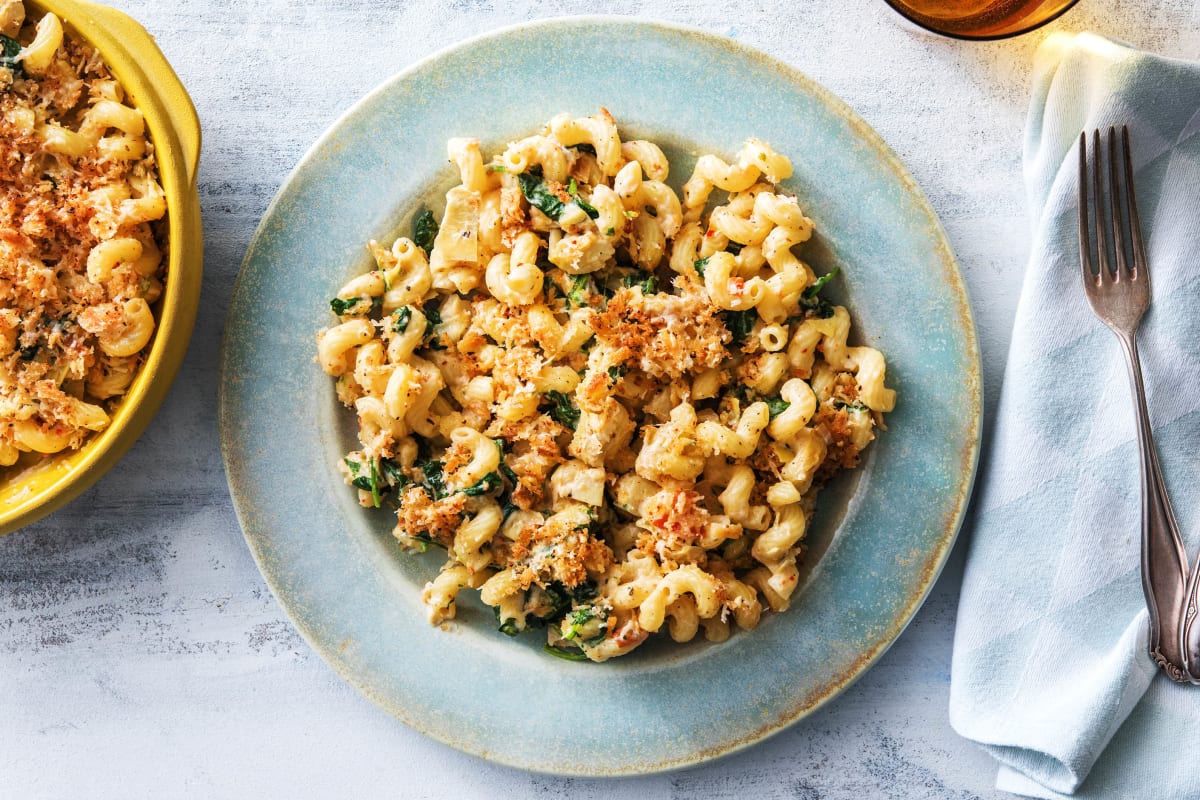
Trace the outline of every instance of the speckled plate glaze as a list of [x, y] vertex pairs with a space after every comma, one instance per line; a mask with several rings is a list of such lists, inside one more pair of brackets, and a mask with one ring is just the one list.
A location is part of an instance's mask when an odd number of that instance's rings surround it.
[[[977, 345], [965, 287], [936, 216], [896, 156], [851, 109], [793, 69], [732, 40], [688, 29], [617, 18], [571, 18], [526, 25], [477, 38], [426, 59], [375, 90], [340, 119], [303, 158], [268, 210], [247, 253], [231, 303], [223, 352], [220, 424], [226, 469], [239, 519], [263, 575], [301, 633], [343, 678], [408, 725], [451, 746], [503, 764], [549, 773], [599, 776], [644, 773], [686, 766], [746, 747], [800, 719], [836, 696], [880, 657], [920, 606], [952, 547], [973, 482], [980, 426], [981, 390]], [[600, 665], [562, 661], [542, 654], [537, 634], [512, 640], [496, 631], [491, 611], [474, 601], [460, 603], [459, 622], [450, 631], [429, 627], [418, 595], [441, 563], [437, 553], [408, 557], [393, 544], [389, 512], [360, 509], [334, 463], [355, 442], [351, 415], [336, 403], [332, 383], [314, 362], [316, 330], [333, 322], [327, 302], [346, 278], [369, 267], [364, 242], [406, 233], [422, 202], [441, 208], [440, 196], [455, 180], [444, 146], [449, 136], [479, 136], [488, 148], [527, 134], [561, 110], [585, 116], [603, 105], [611, 110], [625, 134], [667, 143], [675, 187], [687, 178], [698, 152], [734, 153], [747, 136], [759, 136], [793, 159], [796, 175], [786, 183], [817, 223], [818, 237], [801, 252], [821, 272], [840, 264], [832, 295], [852, 310], [858, 339], [883, 349], [899, 405], [860, 470], [827, 488], [810, 532], [808, 564], [791, 610], [721, 644], [647, 645], [629, 656]]]

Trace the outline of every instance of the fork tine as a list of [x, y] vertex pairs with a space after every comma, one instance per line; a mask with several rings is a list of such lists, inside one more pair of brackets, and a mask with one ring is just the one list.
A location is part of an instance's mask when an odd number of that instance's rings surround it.
[[1122, 133], [1123, 155], [1125, 178], [1125, 195], [1130, 224], [1131, 242], [1131, 249], [1133, 257], [1133, 264], [1132, 273], [1134, 277], [1143, 277], [1149, 281], [1148, 263], [1146, 258], [1137, 205], [1128, 126], [1122, 126]]
[[1092, 215], [1092, 219], [1096, 230], [1097, 246], [1098, 278], [1100, 283], [1110, 282], [1112, 278], [1108, 257], [1108, 237], [1102, 217], [1104, 212], [1104, 203], [1103, 178], [1100, 166], [1102, 153], [1099, 128], [1093, 132], [1093, 154], [1092, 165], [1095, 205]]
[[1088, 183], [1086, 150], [1087, 152], [1087, 141], [1086, 132], [1081, 132], [1079, 144], [1078, 229], [1081, 268], [1085, 285], [1089, 285], [1095, 282], [1096, 278], [1093, 268], [1091, 257], [1091, 250], [1088, 217]]
[[1125, 249], [1125, 227], [1121, 215], [1123, 206], [1127, 210], [1128, 189], [1131, 175], [1127, 171], [1124, 176], [1125, 196], [1126, 200], [1122, 202], [1121, 184], [1118, 179], [1118, 155], [1116, 130], [1110, 126], [1108, 133], [1108, 157], [1110, 196], [1109, 202], [1110, 208], [1111, 230], [1113, 234], [1113, 248], [1116, 264], [1115, 279], [1119, 281], [1129, 278], [1129, 267]]

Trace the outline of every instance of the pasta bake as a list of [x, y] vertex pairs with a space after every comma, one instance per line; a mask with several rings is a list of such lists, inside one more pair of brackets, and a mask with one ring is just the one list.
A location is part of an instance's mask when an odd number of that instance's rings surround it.
[[78, 446], [109, 424], [110, 415], [141, 366], [156, 324], [151, 308], [163, 289], [162, 251], [153, 226], [167, 212], [142, 114], [127, 102], [122, 88], [94, 49], [68, 31], [52, 12], [28, 20], [22, 2], [0, 0], [0, 465], [8, 466]]
[[413, 236], [369, 245], [375, 267], [344, 284], [330, 304], [339, 321], [317, 333], [317, 360], [336, 381], [337, 397], [357, 413], [359, 446], [338, 465], [363, 506], [395, 508], [395, 536], [406, 549], [444, 549], [446, 563], [423, 591], [431, 623], [454, 619], [459, 592], [476, 589], [506, 635], [544, 628], [550, 653], [598, 662], [628, 653], [658, 632], [680, 643], [701, 635], [713, 642], [757, 625], [764, 610], [785, 611], [797, 587], [805, 533], [822, 483], [856, 464], [895, 402], [878, 349], [849, 344], [850, 314], [821, 296], [835, 270], [819, 277], [794, 252], [814, 231], [797, 198], [779, 185], [793, 174], [790, 161], [761, 140], [748, 139], [730, 162], [711, 154], [701, 156], [679, 194], [668, 183], [668, 159], [654, 142], [622, 138], [613, 117], [603, 109], [591, 117], [556, 116], [539, 131], [486, 158], [477, 139], [455, 137], [447, 146], [461, 183], [448, 190], [440, 217], [427, 210], [415, 215]]

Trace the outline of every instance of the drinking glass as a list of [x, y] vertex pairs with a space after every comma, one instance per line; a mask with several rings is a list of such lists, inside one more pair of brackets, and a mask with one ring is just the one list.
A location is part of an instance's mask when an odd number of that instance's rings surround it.
[[1000, 39], [1024, 33], [1052, 21], [1073, 6], [1079, 0], [885, 0], [891, 7], [912, 22], [931, 31], [956, 38], [976, 40]]

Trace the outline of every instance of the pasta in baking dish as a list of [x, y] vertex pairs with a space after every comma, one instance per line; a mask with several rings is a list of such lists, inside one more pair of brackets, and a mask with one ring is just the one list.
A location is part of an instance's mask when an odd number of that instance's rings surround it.
[[779, 188], [793, 171], [789, 160], [755, 138], [746, 142], [731, 162], [704, 154], [678, 195], [667, 183], [668, 161], [651, 141], [622, 141], [614, 118], [604, 109], [586, 119], [559, 114], [541, 130], [486, 160], [476, 139], [452, 138], [447, 151], [462, 180], [448, 192], [440, 221], [428, 210], [416, 216], [413, 237], [369, 246], [377, 268], [349, 280], [330, 303], [339, 322], [317, 333], [317, 361], [336, 380], [337, 397], [357, 413], [360, 445], [339, 466], [364, 506], [395, 506], [395, 537], [408, 549], [444, 548], [448, 560], [423, 593], [432, 623], [453, 619], [459, 592], [476, 588], [506, 634], [545, 627], [553, 654], [599, 661], [625, 654], [664, 629], [674, 641], [727, 639], [733, 628], [753, 629], [765, 609], [783, 612], [796, 588], [805, 532], [822, 482], [856, 463], [895, 401], [879, 350], [849, 345], [850, 315], [820, 296], [832, 273], [819, 277], [792, 251], [814, 232], [796, 197]]
[[12, 466], [27, 452], [29, 460], [82, 445], [90, 435], [107, 427], [112, 411], [139, 370], [156, 325], [151, 307], [163, 290], [163, 256], [152, 223], [165, 217], [166, 203], [141, 112], [126, 102], [123, 90], [94, 49], [68, 32], [52, 12], [30, 21], [21, 2], [0, 0], [0, 465]]

